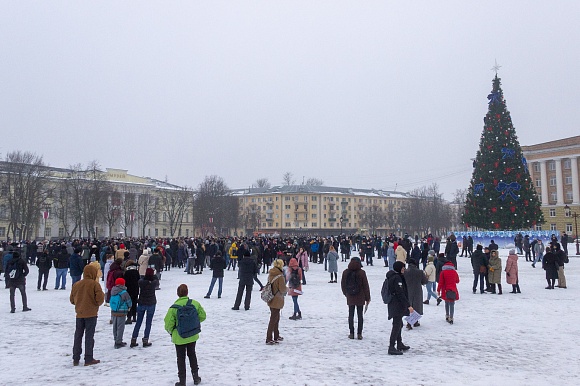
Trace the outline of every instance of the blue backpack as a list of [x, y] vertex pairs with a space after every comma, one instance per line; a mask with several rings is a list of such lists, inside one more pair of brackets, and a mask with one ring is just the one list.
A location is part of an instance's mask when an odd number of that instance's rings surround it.
[[201, 323], [199, 319], [199, 315], [196, 307], [192, 304], [192, 300], [190, 298], [185, 305], [181, 306], [176, 304], [174, 304], [169, 308], [173, 308], [177, 309], [177, 329], [178, 333], [181, 338], [188, 338], [200, 333], [201, 329]]
[[127, 312], [129, 308], [127, 302], [123, 301], [122, 297], [120, 296], [128, 291], [124, 290], [123, 290], [116, 295], [112, 295], [109, 302], [110, 307], [112, 312]]

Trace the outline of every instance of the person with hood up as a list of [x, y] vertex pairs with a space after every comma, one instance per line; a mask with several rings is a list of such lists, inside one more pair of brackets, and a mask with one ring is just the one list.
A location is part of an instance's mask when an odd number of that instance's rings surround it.
[[113, 326], [114, 347], [117, 349], [128, 345], [123, 340], [126, 316], [132, 305], [131, 297], [130, 296], [125, 285], [125, 281], [121, 276], [115, 280], [115, 284], [111, 290], [110, 309], [111, 307], [111, 318]]
[[506, 279], [507, 283], [512, 285], [512, 291], [509, 293], [521, 293], [519, 286], [518, 267], [518, 256], [516, 253], [515, 249], [510, 249], [508, 257], [506, 263], [505, 269], [506, 275]]
[[293, 315], [288, 318], [291, 320], [302, 320], [301, 311], [298, 302], [298, 296], [303, 294], [301, 280], [302, 282], [302, 270], [299, 266], [298, 262], [295, 258], [291, 258], [288, 264], [288, 268], [286, 272], [286, 280], [288, 284], [289, 291], [288, 294], [292, 297], [294, 308]]
[[255, 273], [257, 272], [257, 267], [256, 263], [251, 257], [250, 250], [243, 250], [243, 256], [239, 262], [239, 280], [238, 289], [234, 305], [231, 310], [239, 310], [239, 309], [244, 291], [246, 292], [244, 302], [244, 307], [246, 311], [250, 309], [251, 299], [251, 293], [253, 286]]
[[330, 274], [330, 279], [329, 283], [337, 283], [338, 260], [339, 256], [334, 247], [330, 245], [328, 256], [327, 254], [328, 267], [328, 271]]
[[440, 276], [437, 291], [438, 295], [445, 301], [446, 320], [449, 324], [453, 324], [454, 318], [454, 306], [456, 301], [459, 300], [459, 293], [456, 285], [459, 283], [459, 277], [452, 261], [446, 261], [443, 266]]
[[151, 326], [156, 306], [156, 294], [155, 292], [158, 284], [158, 280], [152, 268], [147, 268], [145, 276], [138, 281], [139, 289], [139, 297], [137, 303], [137, 319], [133, 331], [130, 346], [132, 348], [138, 346], [137, 340], [141, 326], [146, 313], [146, 323], [143, 340], [142, 338], [143, 347], [148, 347], [153, 344], [149, 341]]
[[267, 303], [270, 310], [270, 318], [267, 330], [266, 343], [268, 345], [274, 345], [281, 342], [285, 339], [281, 336], [280, 337], [279, 328], [280, 314], [281, 310], [284, 306], [284, 298], [288, 290], [286, 284], [283, 270], [284, 264], [283, 260], [279, 259], [276, 259], [273, 264], [273, 268], [269, 269], [268, 281], [271, 285], [271, 290], [274, 297]]
[[139, 292], [139, 284], [140, 276], [138, 271], [138, 267], [137, 263], [133, 260], [128, 260], [126, 263], [125, 270], [123, 276], [125, 280], [127, 291], [131, 297], [132, 305], [127, 315], [127, 320], [124, 324], [131, 324], [136, 321], [136, 317], [137, 313], [136, 311]]
[[[408, 264], [408, 266], [404, 273], [405, 280], [407, 285], [408, 293], [408, 299], [410, 304], [417, 313], [423, 316], [423, 299], [422, 286], [427, 283], [427, 279], [423, 271], [418, 268], [418, 262], [412, 258]], [[419, 320], [412, 326], [407, 322], [407, 329], [410, 330], [414, 327], [419, 327], [420, 325]]]
[[349, 339], [354, 339], [354, 313], [356, 309], [358, 319], [357, 330], [357, 340], [363, 340], [362, 334], [364, 321], [363, 316], [363, 308], [366, 304], [367, 308], [371, 300], [370, 293], [370, 289], [366, 273], [362, 268], [361, 262], [359, 258], [353, 257], [349, 263], [348, 268], [342, 272], [341, 287], [343, 294], [346, 298], [349, 309], [348, 324], [349, 322]]
[[73, 354], [73, 365], [78, 367], [82, 350], [82, 344], [83, 334], [85, 337], [85, 366], [101, 363], [93, 357], [94, 335], [97, 319], [99, 306], [103, 304], [104, 300], [104, 294], [97, 278], [97, 270], [94, 265], [88, 264], [83, 271], [83, 278], [72, 286], [70, 297], [71, 304], [75, 305], [76, 317], [76, 325], [74, 337]]
[[148, 248], [144, 248], [142, 253], [138, 260], [139, 270], [139, 274], [142, 279], [146, 274], [146, 271], [148, 267], [149, 258], [150, 253], [150, 249]]
[[406, 281], [404, 276], [405, 268], [405, 264], [400, 261], [396, 261], [393, 265], [393, 270], [389, 271], [386, 276], [388, 281], [388, 290], [392, 297], [391, 301], [388, 304], [388, 320], [393, 319], [393, 323], [389, 343], [388, 355], [402, 355], [404, 351], [408, 350], [411, 348], [403, 343], [401, 333], [403, 325], [402, 317], [410, 315], [414, 310], [409, 302]]
[[115, 282], [117, 278], [123, 278], [123, 272], [122, 267], [123, 259], [121, 258], [119, 259], [115, 259], [111, 265], [107, 274], [106, 283], [107, 292], [106, 297], [106, 302], [110, 304], [111, 290], [115, 286]]

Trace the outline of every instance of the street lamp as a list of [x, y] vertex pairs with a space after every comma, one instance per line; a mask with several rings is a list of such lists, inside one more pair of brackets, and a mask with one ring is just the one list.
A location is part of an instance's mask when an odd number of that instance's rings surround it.
[[579, 237], [578, 232], [577, 222], [578, 214], [577, 212], [572, 212], [570, 207], [567, 205], [565, 205], [565, 212], [567, 217], [571, 217], [574, 218], [575, 230], [576, 235], [575, 236], [576, 251], [576, 255], [580, 255]]
[[344, 219], [342, 215], [339, 219], [340, 223], [340, 233], [341, 237], [342, 235], [343, 231], [342, 233], [343, 223]]

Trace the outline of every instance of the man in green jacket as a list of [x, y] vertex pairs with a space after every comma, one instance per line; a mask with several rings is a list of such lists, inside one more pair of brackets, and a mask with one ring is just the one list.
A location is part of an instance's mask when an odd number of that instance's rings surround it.
[[[172, 343], [174, 343], [176, 348], [177, 362], [179, 382], [176, 383], [175, 386], [186, 386], [186, 367], [185, 360], [186, 354], [189, 359], [191, 369], [195, 385], [197, 385], [202, 381], [198, 374], [198, 364], [195, 350], [196, 342], [199, 337], [199, 333], [186, 338], [180, 337], [177, 326], [177, 308], [171, 307], [168, 311], [164, 319], [165, 325], [165, 329], [172, 337]], [[202, 306], [196, 301], [188, 298], [188, 286], [182, 283], [177, 289], [177, 295], [179, 298], [175, 301], [174, 305], [181, 307], [185, 306], [190, 301], [197, 311], [200, 323], [206, 319], [206, 313]]]

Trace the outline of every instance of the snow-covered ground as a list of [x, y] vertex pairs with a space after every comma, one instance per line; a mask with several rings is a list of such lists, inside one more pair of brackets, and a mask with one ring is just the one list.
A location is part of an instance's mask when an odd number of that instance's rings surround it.
[[[1, 288], [0, 306], [2, 333], [0, 341], [0, 385], [173, 385], [177, 379], [174, 347], [163, 327], [164, 314], [176, 298], [176, 287], [181, 283], [189, 284], [190, 296], [201, 302], [207, 313], [197, 349], [202, 385], [429, 385], [433, 384], [490, 385], [563, 385], [579, 384], [580, 369], [578, 365], [580, 328], [579, 290], [580, 262], [571, 249], [571, 261], [566, 267], [568, 289], [545, 290], [544, 270], [530, 266], [522, 256], [519, 260], [521, 294], [510, 294], [511, 286], [504, 284], [503, 296], [471, 294], [473, 278], [469, 259], [458, 257], [461, 297], [456, 306], [455, 325], [446, 324], [444, 305], [427, 304], [420, 328], [403, 332], [403, 341], [413, 348], [402, 356], [387, 356], [387, 349], [391, 322], [387, 320], [387, 310], [380, 298], [380, 290], [387, 269], [375, 258], [375, 266], [365, 267], [371, 286], [372, 301], [366, 314], [362, 341], [348, 339], [347, 306], [339, 284], [330, 284], [323, 265], [312, 266], [306, 276], [305, 294], [299, 298], [303, 319], [295, 322], [287, 318], [292, 314], [292, 299], [287, 298], [279, 327], [285, 342], [275, 346], [264, 345], [269, 313], [267, 306], [259, 297], [258, 286], [254, 286], [251, 310], [231, 311], [237, 288], [236, 272], [226, 271], [223, 297], [217, 300], [217, 285], [211, 299], [204, 299], [211, 277], [209, 269], [202, 275], [187, 275], [180, 269], [164, 272], [150, 339], [154, 346], [114, 349], [108, 308], [101, 306], [95, 339], [95, 356], [102, 363], [88, 367], [72, 367], [72, 348], [75, 319], [74, 307], [68, 302], [70, 281], [66, 291], [36, 291], [37, 268], [31, 267], [27, 290], [31, 312], [22, 314], [20, 299], [17, 291], [17, 313], [9, 314], [9, 292]], [[50, 271], [49, 288], [54, 288], [55, 269]], [[129, 342], [133, 324], [125, 329], [125, 341]], [[504, 266], [508, 250], [500, 250]], [[339, 263], [339, 272], [346, 268], [346, 263]], [[188, 371], [188, 385], [194, 384]], [[259, 277], [265, 284], [266, 274]]]

